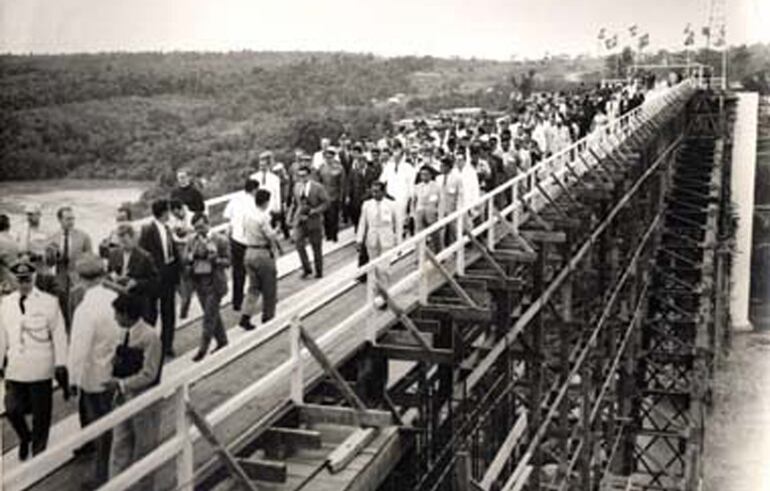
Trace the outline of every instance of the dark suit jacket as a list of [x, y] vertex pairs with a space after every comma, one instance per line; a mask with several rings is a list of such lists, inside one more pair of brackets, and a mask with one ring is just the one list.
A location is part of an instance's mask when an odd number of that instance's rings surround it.
[[[215, 264], [211, 275], [199, 276], [190, 271], [193, 284], [200, 284], [204, 289], [212, 288], [215, 293], [220, 296], [224, 296], [227, 292], [228, 288], [228, 282], [225, 270], [230, 264], [231, 255], [230, 252], [230, 242], [225, 236], [219, 233], [211, 233], [208, 240], [214, 243], [217, 251]], [[183, 262], [187, 267], [191, 267], [194, 261], [193, 256], [194, 249], [199, 238], [194, 236], [186, 245], [183, 256]]]
[[173, 237], [170, 229], [166, 226], [168, 237], [171, 247], [171, 257], [173, 261], [169, 267], [165, 266], [163, 247], [160, 234], [154, 221], [142, 226], [138, 245], [143, 249], [149, 253], [153, 260], [156, 268], [160, 274], [161, 281], [171, 281], [175, 283], [178, 278], [179, 259], [177, 255], [178, 253], [173, 243]]
[[290, 215], [291, 222], [294, 227], [303, 227], [304, 230], [321, 230], [323, 225], [322, 215], [328, 206], [329, 200], [327, 193], [323, 186], [317, 182], [311, 180], [308, 196], [303, 196], [304, 185], [300, 183], [296, 184], [293, 191], [294, 195], [293, 203]]
[[[136, 281], [137, 284], [132, 292], [151, 297], [159, 280], [158, 271], [152, 258], [148, 252], [138, 246], [130, 253], [127, 268], [127, 277]], [[123, 264], [124, 258], [122, 249], [112, 249], [109, 254], [107, 266], [109, 272], [114, 272], [120, 275], [123, 270]]]

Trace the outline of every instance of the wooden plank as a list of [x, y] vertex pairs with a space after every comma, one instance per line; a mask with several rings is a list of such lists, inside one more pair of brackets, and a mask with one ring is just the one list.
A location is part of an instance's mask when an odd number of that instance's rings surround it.
[[237, 461], [249, 478], [253, 480], [257, 480], [275, 483], [282, 483], [286, 482], [287, 476], [287, 467], [285, 462], [273, 460], [248, 458], [249, 459], [237, 459]]
[[472, 308], [480, 308], [478, 305], [462, 287], [457, 282], [453, 275], [448, 271], [446, 269], [436, 257], [430, 249], [426, 249], [426, 256], [429, 260], [440, 273], [458, 296], [460, 296], [467, 305]]
[[438, 315], [450, 315], [454, 321], [486, 322], [492, 321], [492, 313], [490, 309], [482, 309], [482, 310], [465, 307], [460, 305], [440, 304], [431, 304], [420, 308], [423, 313]]
[[321, 433], [318, 431], [295, 428], [276, 427], [272, 427], [265, 431], [264, 437], [269, 441], [275, 442], [279, 444], [287, 444], [294, 447], [309, 448], [321, 448], [322, 442]]
[[357, 430], [352, 434], [339, 446], [330, 454], [327, 460], [328, 466], [332, 473], [336, 473], [345, 468], [349, 462], [355, 458], [361, 450], [369, 444], [377, 435], [377, 430], [374, 428], [362, 428]]
[[528, 240], [535, 242], [562, 243], [566, 242], [566, 233], [559, 231], [524, 230], [521, 230], [521, 235]]
[[[417, 341], [410, 332], [402, 330], [390, 330], [381, 338], [380, 343], [387, 345], [394, 345], [417, 346], [419, 345]], [[421, 334], [429, 346], [434, 346], [434, 333], [429, 333], [421, 332]], [[415, 325], [419, 328], [419, 324], [415, 321]]]
[[313, 424], [318, 423], [329, 423], [352, 426], [361, 426], [382, 427], [389, 426], [393, 424], [391, 412], [385, 411], [368, 409], [361, 411], [349, 408], [337, 406], [328, 406], [313, 404], [304, 404], [299, 407], [299, 415], [302, 422]]
[[[345, 491], [370, 491], [379, 487], [399, 462], [405, 450], [410, 447], [410, 441], [412, 437], [392, 427], [381, 430], [382, 442], [378, 441], [377, 450], [365, 464], [362, 470], [358, 472], [345, 489]], [[367, 447], [366, 454], [369, 451]]]
[[431, 348], [427, 349], [420, 347], [392, 345], [390, 344], [378, 344], [374, 346], [379, 352], [390, 359], [413, 361], [420, 361], [433, 363], [450, 365], [454, 363], [454, 351], [447, 349], [439, 349]]

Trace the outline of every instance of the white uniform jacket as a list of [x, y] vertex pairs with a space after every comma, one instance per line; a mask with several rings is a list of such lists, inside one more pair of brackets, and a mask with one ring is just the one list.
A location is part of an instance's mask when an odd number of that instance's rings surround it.
[[48, 380], [53, 378], [55, 366], [65, 366], [67, 354], [67, 338], [62, 314], [56, 297], [33, 288], [25, 301], [25, 313], [22, 314], [19, 303], [20, 294], [18, 290], [2, 298], [0, 305], [0, 355], [7, 356], [6, 379], [21, 382], [31, 382]]

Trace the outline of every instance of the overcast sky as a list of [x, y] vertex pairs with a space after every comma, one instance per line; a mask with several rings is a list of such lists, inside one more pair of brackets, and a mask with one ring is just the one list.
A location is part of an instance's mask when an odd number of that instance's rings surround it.
[[[115, 51], [201, 50], [210, 51], [237, 50], [339, 50], [390, 55], [431, 55], [510, 59], [511, 55], [522, 57], [539, 57], [547, 53], [597, 53], [597, 32], [602, 27], [621, 34], [621, 43], [628, 38], [628, 27], [635, 23], [641, 32], [650, 32], [651, 49], [681, 47], [684, 27], [690, 21], [697, 31], [707, 21], [708, 0], [283, 0], [0, 0], [0, 52], [25, 53], [57, 53]], [[724, 0], [728, 5], [728, 43], [770, 42], [770, 0]]]

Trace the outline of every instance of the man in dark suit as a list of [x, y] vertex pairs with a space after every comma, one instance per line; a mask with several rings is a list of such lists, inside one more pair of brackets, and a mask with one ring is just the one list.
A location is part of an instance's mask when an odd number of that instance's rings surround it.
[[153, 259], [147, 251], [138, 246], [135, 229], [129, 224], [120, 224], [116, 230], [116, 234], [120, 247], [111, 249], [108, 257], [107, 270], [111, 275], [114, 282], [120, 286], [121, 293], [132, 294], [143, 299], [145, 307], [143, 318], [148, 323], [152, 318], [150, 306], [159, 280], [159, 275]]
[[61, 228], [50, 237], [47, 249], [48, 262], [55, 265], [54, 287], [59, 300], [65, 323], [67, 334], [71, 331], [72, 315], [84, 292], [75, 269], [78, 260], [85, 255], [92, 252], [92, 242], [87, 233], [75, 228], [75, 216], [71, 207], [63, 206], [57, 210], [57, 218], [60, 224]]
[[161, 329], [161, 338], [164, 354], [169, 357], [174, 357], [173, 344], [175, 325], [175, 292], [179, 277], [179, 267], [180, 263], [173, 241], [173, 235], [167, 224], [170, 213], [169, 202], [165, 200], [158, 200], [152, 203], [152, 210], [153, 218], [151, 222], [142, 227], [139, 240], [139, 246], [148, 252], [153, 259], [156, 268], [159, 274], [159, 279], [150, 302], [148, 323], [155, 324], [158, 314], [158, 304], [160, 305]]
[[310, 179], [310, 169], [306, 165], [297, 169], [297, 177], [298, 181], [293, 190], [294, 198], [290, 216], [294, 231], [295, 240], [298, 253], [303, 266], [303, 272], [302, 279], [307, 278], [311, 275], [312, 271], [308, 258], [306, 248], [306, 242], [310, 242], [313, 252], [316, 278], [321, 278], [323, 274], [323, 254], [322, 249], [323, 227], [323, 214], [327, 207], [329, 200], [326, 191], [322, 185]]

